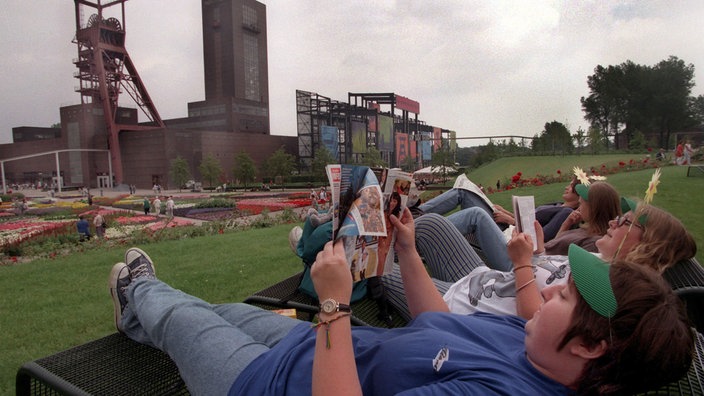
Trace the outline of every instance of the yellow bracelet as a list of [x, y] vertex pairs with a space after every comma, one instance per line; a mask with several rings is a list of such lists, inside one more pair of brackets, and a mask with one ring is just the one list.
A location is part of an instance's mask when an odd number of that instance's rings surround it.
[[526, 265], [521, 265], [514, 268], [513, 270], [514, 272], [520, 269], [525, 268], [533, 268], [533, 265], [531, 264], [524, 264]]
[[341, 318], [351, 316], [351, 312], [347, 313], [343, 313], [331, 319], [325, 321], [321, 321], [316, 324], [312, 324], [311, 327], [316, 330], [321, 326], [324, 325], [326, 326], [326, 349], [330, 349], [331, 347], [331, 343], [329, 334], [330, 328], [331, 323]]

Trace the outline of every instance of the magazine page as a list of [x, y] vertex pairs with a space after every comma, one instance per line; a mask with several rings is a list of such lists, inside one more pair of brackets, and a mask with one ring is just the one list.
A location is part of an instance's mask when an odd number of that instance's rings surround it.
[[333, 239], [335, 239], [337, 229], [339, 228], [339, 203], [340, 193], [341, 171], [341, 165], [336, 164], [326, 166], [326, 173], [330, 184], [331, 202], [331, 207], [333, 208], [332, 231]]
[[381, 190], [377, 179], [373, 172], [367, 167], [342, 164], [340, 172], [340, 178], [339, 201], [336, 207], [338, 211], [339, 227], [333, 237], [362, 235], [369, 236], [382, 236], [386, 234], [386, 229], [383, 214]]
[[537, 250], [537, 238], [534, 225], [535, 219], [535, 211], [534, 196], [513, 196], [512, 199], [514, 215], [516, 220], [516, 227], [518, 231], [528, 234], [531, 238], [533, 242], [533, 251]]
[[377, 274], [379, 237], [386, 236], [387, 232], [383, 209], [383, 196], [377, 177], [368, 167], [349, 165], [328, 165], [327, 171], [331, 186], [333, 211], [333, 239], [343, 241], [353, 280], [358, 281]]
[[370, 273], [380, 276], [391, 272], [393, 268], [394, 254], [393, 248], [396, 238], [396, 231], [391, 223], [389, 218], [391, 214], [400, 217], [403, 210], [407, 207], [413, 184], [413, 177], [412, 173], [405, 172], [398, 169], [385, 169], [380, 179], [379, 178], [384, 198], [384, 216], [387, 228], [387, 232], [385, 236], [379, 236], [378, 241], [377, 262], [376, 271]]
[[460, 174], [456, 179], [453, 188], [459, 189], [463, 189], [474, 193], [484, 200], [493, 211], [495, 206], [493, 204], [479, 186], [467, 178], [466, 174]]

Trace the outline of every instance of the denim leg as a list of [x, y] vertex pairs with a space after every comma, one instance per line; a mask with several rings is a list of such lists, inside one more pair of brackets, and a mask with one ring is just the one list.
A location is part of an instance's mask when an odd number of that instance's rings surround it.
[[138, 279], [127, 288], [128, 308], [124, 311], [121, 324], [127, 336], [136, 341], [156, 347], [165, 352], [174, 360], [190, 392], [197, 395], [227, 394], [234, 380], [249, 363], [268, 350], [295, 325], [301, 322], [244, 304], [213, 305], [174, 289], [158, 280]]
[[415, 221], [416, 246], [420, 255], [424, 260], [434, 278], [447, 282], [456, 282], [478, 266], [485, 265], [466, 239], [448, 219], [440, 215], [431, 213], [418, 217]]
[[478, 240], [481, 248], [487, 258], [486, 265], [493, 269], [504, 271], [511, 271], [512, 265], [507, 251], [505, 238], [503, 233], [495, 222], [492, 216], [488, 215], [484, 210], [477, 208], [469, 208], [454, 213], [446, 218], [464, 235], [474, 233]]
[[[392, 272], [381, 277], [381, 279], [385, 289], [387, 300], [403, 318], [407, 321], [411, 319], [410, 313], [408, 307], [403, 283], [400, 271], [400, 267], [398, 263], [394, 263]], [[446, 282], [433, 278], [431, 279], [442, 296], [449, 288], [452, 284], [452, 282]]]
[[420, 205], [419, 208], [426, 213], [446, 214], [453, 210], [459, 205], [461, 209], [464, 209], [472, 207], [479, 207], [486, 211], [488, 214], [493, 215], [493, 210], [485, 201], [476, 194], [467, 190], [453, 188]]

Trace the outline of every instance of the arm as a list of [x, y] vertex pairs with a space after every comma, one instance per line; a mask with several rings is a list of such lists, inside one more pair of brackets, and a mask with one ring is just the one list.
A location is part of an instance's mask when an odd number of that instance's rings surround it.
[[[356, 366], [351, 335], [351, 323], [349, 317], [342, 317], [330, 323], [329, 327], [322, 325], [317, 330], [315, 352], [313, 366], [312, 395], [362, 395]], [[352, 279], [346, 259], [343, 243], [328, 242], [322, 251], [318, 254], [315, 262], [311, 268], [311, 277], [321, 302], [329, 297], [334, 299], [340, 303], [349, 304], [352, 288]], [[320, 317], [321, 322], [336, 318], [339, 313], [326, 317]]]
[[[514, 270], [516, 289], [516, 304], [517, 314], [527, 320], [532, 318], [534, 313], [538, 310], [542, 301], [542, 297], [535, 280], [532, 263], [532, 240], [528, 235], [521, 233], [515, 233], [507, 245], [508, 253], [514, 265]], [[542, 239], [542, 229], [537, 221], [535, 223], [538, 240]], [[539, 242], [539, 251], [543, 248]]]
[[493, 216], [496, 223], [505, 223], [511, 225], [515, 225], [515, 218], [512, 212], [505, 209], [501, 206], [495, 203], [494, 208], [494, 214]]
[[559, 231], [562, 225], [567, 218], [573, 211], [572, 209], [564, 206], [561, 210], [553, 215], [548, 222], [543, 225], [544, 236], [545, 240], [549, 241], [555, 237]]
[[557, 234], [558, 235], [563, 232], [570, 230], [575, 224], [579, 224], [583, 220], [579, 208], [571, 212], [563, 222]]
[[432, 311], [449, 312], [449, 309], [430, 277], [415, 247], [415, 229], [413, 219], [409, 209], [405, 208], [400, 219], [392, 214], [390, 219], [397, 232], [395, 247], [401, 270], [401, 274], [410, 313], [413, 318], [423, 312]]

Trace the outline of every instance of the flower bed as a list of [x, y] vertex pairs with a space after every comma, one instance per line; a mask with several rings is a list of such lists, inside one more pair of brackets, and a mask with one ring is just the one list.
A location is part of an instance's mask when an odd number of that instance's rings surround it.
[[45, 221], [33, 218], [1, 223], [0, 226], [0, 246], [18, 243], [33, 237], [50, 233], [54, 231], [66, 228], [69, 223], [74, 222], [71, 220], [49, 221]]
[[242, 213], [248, 213], [253, 215], [260, 214], [265, 210], [272, 211], [279, 211], [288, 208], [293, 208], [309, 206], [311, 202], [310, 198], [302, 199], [304, 198], [296, 198], [292, 199], [288, 198], [275, 198], [270, 198], [245, 199], [237, 201], [237, 208]]

